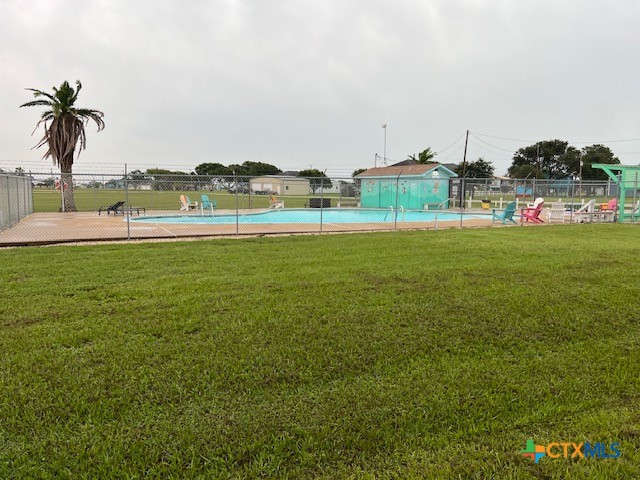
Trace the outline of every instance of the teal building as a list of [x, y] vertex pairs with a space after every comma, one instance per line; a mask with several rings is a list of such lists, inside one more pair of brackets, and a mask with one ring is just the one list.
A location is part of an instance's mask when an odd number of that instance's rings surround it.
[[436, 209], [440, 206], [447, 208], [447, 202], [449, 195], [450, 179], [458, 176], [454, 172], [438, 163], [428, 164], [404, 164], [373, 168], [358, 174], [355, 178], [360, 181], [361, 204], [362, 208], [398, 208], [402, 207], [407, 210], [413, 210]]

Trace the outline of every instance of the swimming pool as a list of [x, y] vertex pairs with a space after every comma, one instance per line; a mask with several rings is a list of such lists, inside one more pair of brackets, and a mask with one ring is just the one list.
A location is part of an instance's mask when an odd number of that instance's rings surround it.
[[[256, 212], [258, 213], [241, 213], [237, 216], [233, 214], [152, 216], [131, 218], [131, 222], [146, 223], [192, 224], [235, 224], [236, 220], [242, 224], [267, 224], [318, 223], [376, 223], [394, 223], [396, 212], [385, 210], [363, 209], [295, 209], [284, 209]], [[427, 222], [460, 220], [460, 214], [445, 212], [423, 211], [407, 211], [397, 213], [397, 222]], [[463, 220], [485, 218], [487, 217], [482, 215], [463, 214]]]

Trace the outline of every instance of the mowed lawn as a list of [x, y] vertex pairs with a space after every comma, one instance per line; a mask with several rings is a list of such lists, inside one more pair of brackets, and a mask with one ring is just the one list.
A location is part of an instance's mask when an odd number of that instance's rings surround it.
[[[190, 242], [8, 249], [0, 251], [0, 478], [640, 478], [640, 229], [634, 225], [573, 225], [552, 227], [482, 229], [241, 239]], [[541, 446], [553, 442], [620, 442], [620, 459], [542, 458], [537, 465], [520, 454], [529, 438]]]
[[[216, 201], [218, 209], [229, 209], [268, 208], [270, 204], [270, 195], [229, 194], [225, 191], [193, 191], [181, 190], [171, 191], [133, 190], [128, 191], [128, 202], [135, 207], [143, 207], [149, 210], [179, 210], [180, 206], [179, 196], [183, 194], [188, 195], [191, 201], [200, 203], [202, 194], [206, 194], [212, 201]], [[127, 199], [127, 195], [124, 190], [112, 189], [97, 189], [79, 188], [74, 190], [74, 197], [77, 210], [82, 212], [97, 211], [101, 207], [105, 207]], [[61, 195], [60, 190], [40, 188], [35, 188], [33, 192], [34, 212], [58, 212], [61, 206]], [[304, 208], [310, 197], [320, 197], [319, 191], [317, 195], [299, 196], [277, 196], [280, 200], [284, 201], [287, 208]], [[323, 198], [330, 198], [333, 207], [341, 200], [337, 194], [324, 194]], [[353, 198], [346, 198], [342, 200], [356, 202]]]

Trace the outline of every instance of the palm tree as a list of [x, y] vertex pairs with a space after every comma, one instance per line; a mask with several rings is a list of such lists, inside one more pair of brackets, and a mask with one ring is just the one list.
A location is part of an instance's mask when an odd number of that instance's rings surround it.
[[74, 105], [82, 86], [80, 81], [76, 81], [77, 89], [72, 88], [66, 80], [59, 88], [53, 87], [53, 95], [32, 88], [28, 88], [37, 100], [25, 103], [20, 107], [43, 106], [49, 108], [42, 113], [40, 121], [36, 124], [36, 130], [42, 123], [44, 127], [44, 135], [34, 149], [46, 145], [48, 148], [43, 158], [52, 158], [55, 165], [60, 167], [61, 174], [60, 186], [63, 190], [63, 201], [61, 211], [76, 211], [73, 190], [72, 168], [77, 147], [78, 156], [86, 146], [86, 140], [85, 125], [92, 119], [97, 125], [100, 132], [104, 127], [103, 112], [92, 109], [78, 108]]
[[437, 153], [432, 151], [430, 147], [427, 147], [424, 151], [420, 152], [418, 162], [421, 164], [425, 164], [430, 163], [433, 158], [437, 155]]

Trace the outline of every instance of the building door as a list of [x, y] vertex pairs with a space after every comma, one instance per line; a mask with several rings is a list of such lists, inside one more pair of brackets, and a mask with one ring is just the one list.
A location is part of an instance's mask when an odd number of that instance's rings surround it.
[[407, 183], [409, 184], [407, 206], [408, 209], [419, 210], [423, 208], [420, 201], [420, 183], [416, 180], [412, 180]]
[[394, 205], [395, 203], [393, 199], [394, 193], [393, 182], [386, 180], [381, 180], [379, 183], [380, 189], [379, 193], [379, 197], [378, 208], [387, 208], [391, 205]]

